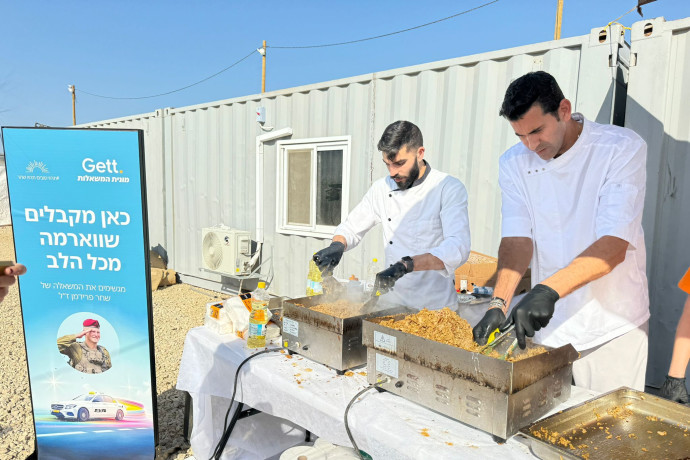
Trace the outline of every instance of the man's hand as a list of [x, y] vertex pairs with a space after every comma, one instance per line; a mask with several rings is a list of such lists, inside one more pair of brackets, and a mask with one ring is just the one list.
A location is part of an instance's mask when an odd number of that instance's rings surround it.
[[331, 275], [334, 269], [338, 264], [345, 250], [346, 246], [342, 242], [333, 241], [330, 246], [319, 251], [313, 256], [313, 259], [320, 271], [325, 275]]
[[474, 340], [477, 344], [482, 346], [486, 344], [491, 333], [504, 323], [506, 319], [505, 315], [499, 306], [488, 309], [484, 316], [473, 329], [473, 336]]
[[90, 331], [90, 328], [84, 328], [80, 333], [76, 334], [75, 340], [83, 337]]
[[522, 350], [526, 347], [525, 336], [529, 337], [533, 337], [535, 332], [546, 326], [553, 315], [556, 301], [560, 298], [559, 294], [554, 290], [548, 286], [541, 284], [537, 284], [525, 296], [513, 310], [508, 318], [499, 329], [503, 332], [514, 323], [518, 344]]
[[26, 273], [26, 267], [21, 264], [16, 264], [11, 266], [7, 266], [0, 271], [0, 303], [5, 298], [9, 291], [9, 287], [16, 282], [16, 276]]
[[403, 262], [398, 262], [377, 274], [373, 290], [374, 295], [378, 291], [383, 294], [390, 290], [394, 286], [395, 282], [407, 273], [407, 268]]
[[660, 396], [666, 399], [683, 404], [689, 404], [690, 400], [685, 383], [685, 378], [675, 378], [667, 375], [665, 381], [660, 390]]
[[94, 331], [96, 331], [100, 330], [98, 328], [90, 327], [84, 327], [82, 331], [76, 335], [76, 339], [82, 338], [83, 337], [88, 333]]

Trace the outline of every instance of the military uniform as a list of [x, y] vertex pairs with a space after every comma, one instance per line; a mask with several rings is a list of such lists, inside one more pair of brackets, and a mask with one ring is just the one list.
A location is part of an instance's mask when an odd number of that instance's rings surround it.
[[75, 369], [81, 372], [91, 374], [95, 374], [104, 372], [112, 367], [111, 360], [109, 353], [105, 348], [99, 345], [94, 349], [89, 348], [85, 343], [76, 341], [76, 334], [68, 335], [58, 338], [57, 343], [59, 352], [69, 357], [69, 364]]

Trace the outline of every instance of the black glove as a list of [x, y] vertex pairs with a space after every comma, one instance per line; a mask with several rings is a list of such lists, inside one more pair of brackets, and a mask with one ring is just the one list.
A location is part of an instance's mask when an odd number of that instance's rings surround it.
[[501, 308], [496, 307], [494, 308], [490, 308], [479, 322], [473, 329], [473, 336], [474, 340], [477, 344], [482, 346], [486, 344], [491, 333], [496, 330], [499, 326], [505, 322], [506, 318]]
[[345, 250], [345, 246], [342, 242], [333, 241], [330, 246], [319, 251], [312, 258], [321, 272], [326, 275], [331, 275], [334, 269], [338, 264]]
[[374, 295], [377, 291], [383, 294], [390, 290], [394, 286], [395, 282], [408, 272], [406, 265], [402, 262], [398, 262], [377, 274], [373, 290]]
[[660, 396], [666, 399], [688, 405], [690, 400], [685, 383], [686, 379], [684, 378], [675, 378], [667, 375], [665, 380], [660, 390]]
[[499, 329], [502, 332], [514, 323], [518, 344], [522, 350], [526, 347], [525, 336], [533, 337], [535, 332], [546, 326], [553, 315], [556, 301], [560, 298], [559, 294], [551, 288], [542, 284], [538, 284], [532, 288], [512, 311], [508, 318]]

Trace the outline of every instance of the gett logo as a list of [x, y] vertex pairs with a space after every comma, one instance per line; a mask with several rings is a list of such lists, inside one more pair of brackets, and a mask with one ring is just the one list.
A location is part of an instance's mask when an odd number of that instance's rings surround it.
[[98, 172], [99, 173], [118, 173], [122, 175], [123, 171], [118, 169], [116, 160], [111, 160], [109, 159], [104, 162], [96, 162], [90, 158], [85, 158], [82, 163], [82, 168], [88, 173]]

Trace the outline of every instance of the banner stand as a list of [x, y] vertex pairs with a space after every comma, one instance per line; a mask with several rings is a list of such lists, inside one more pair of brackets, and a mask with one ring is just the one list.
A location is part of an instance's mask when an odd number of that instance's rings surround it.
[[158, 438], [152, 298], [151, 291], [143, 132], [138, 130], [78, 129], [3, 127], [2, 132], [16, 259], [27, 266], [27, 273], [18, 279], [35, 435], [35, 451], [27, 459], [154, 459]]

